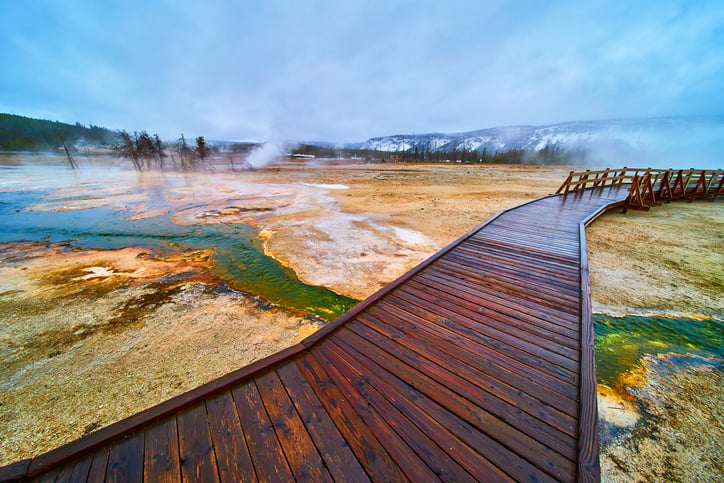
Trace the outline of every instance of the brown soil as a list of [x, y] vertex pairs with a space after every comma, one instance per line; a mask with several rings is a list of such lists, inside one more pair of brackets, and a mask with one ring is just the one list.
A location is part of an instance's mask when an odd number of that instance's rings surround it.
[[701, 201], [690, 203], [680, 201], [654, 208], [649, 212], [631, 211], [622, 216], [619, 211], [607, 213], [587, 229], [587, 237], [594, 310], [611, 313], [637, 313], [716, 317], [724, 319], [724, 255], [724, 202], [711, 203]]

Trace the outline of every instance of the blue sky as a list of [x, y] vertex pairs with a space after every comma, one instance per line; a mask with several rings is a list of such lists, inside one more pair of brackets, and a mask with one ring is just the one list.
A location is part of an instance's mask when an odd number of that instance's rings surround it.
[[136, 1], [29, 0], [0, 2], [0, 112], [159, 133], [163, 138], [203, 135], [210, 139], [361, 141], [373, 136], [403, 133], [451, 132], [514, 124], [544, 124], [576, 120], [724, 113], [724, 4], [720, 1], [411, 1]]

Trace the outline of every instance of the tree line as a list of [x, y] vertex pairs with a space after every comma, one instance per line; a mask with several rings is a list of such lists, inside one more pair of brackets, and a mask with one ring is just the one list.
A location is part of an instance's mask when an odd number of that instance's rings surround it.
[[312, 155], [316, 157], [337, 158], [348, 158], [359, 159], [371, 162], [414, 162], [484, 164], [520, 164], [559, 165], [574, 164], [583, 157], [584, 153], [574, 150], [565, 150], [555, 146], [546, 146], [540, 150], [511, 149], [504, 151], [491, 151], [484, 147], [482, 150], [469, 150], [465, 148], [448, 150], [430, 149], [417, 146], [401, 151], [383, 151], [354, 148], [337, 148], [303, 144], [294, 149], [291, 154]]
[[512, 149], [501, 151], [491, 151], [484, 147], [480, 150], [469, 150], [464, 147], [460, 149], [454, 148], [448, 151], [418, 149], [417, 147], [405, 152], [402, 157], [402, 161], [441, 162], [451, 162], [471, 164], [477, 163], [484, 164], [524, 164], [547, 165], [562, 165], [573, 164], [582, 158], [583, 153], [576, 150], [568, 150], [555, 146], [547, 145], [540, 150]]
[[0, 113], [0, 150], [7, 151], [37, 151], [56, 150], [64, 144], [71, 146], [83, 144], [88, 145], [106, 145], [116, 142], [118, 133], [102, 127], [91, 125], [87, 127], [79, 123], [72, 124], [26, 117], [12, 114]]

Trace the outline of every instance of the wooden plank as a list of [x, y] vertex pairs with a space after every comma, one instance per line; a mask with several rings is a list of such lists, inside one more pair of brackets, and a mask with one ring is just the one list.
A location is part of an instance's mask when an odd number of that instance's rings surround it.
[[[436, 444], [437, 438], [442, 435], [438, 428], [434, 428], [431, 423], [424, 426], [430, 433], [419, 428], [408, 418], [413, 417], [410, 405], [399, 404], [405, 407], [406, 411], [401, 411], [392, 404], [378, 391], [367, 382], [367, 376], [362, 374], [337, 346], [330, 340], [326, 340], [318, 349], [354, 387], [385, 421], [415, 452], [435, 474], [439, 478], [445, 481], [475, 481], [473, 477]], [[386, 396], [394, 398], [394, 392]]]
[[[578, 350], [560, 345], [567, 338], [545, 327], [545, 323], [556, 317], [547, 317], [533, 326], [530, 314], [525, 316], [520, 313], [510, 312], [507, 307], [486, 298], [477, 297], [464, 293], [465, 287], [461, 286], [457, 295], [449, 293], [455, 290], [429, 283], [411, 283], [398, 291], [399, 295], [412, 300], [420, 300], [418, 304], [430, 312], [456, 318], [461, 316], [473, 323], [475, 329], [501, 341], [547, 358], [546, 354], [551, 353], [549, 361], [577, 370], [575, 362], [579, 358]], [[568, 359], [562, 362], [558, 356], [562, 356]], [[556, 340], [557, 344], [551, 344], [551, 340]], [[546, 314], [539, 313], [539, 318]]]
[[543, 231], [538, 235], [526, 234], [518, 232], [510, 233], [509, 231], [501, 229], [487, 229], [481, 234], [486, 238], [492, 239], [499, 238], [511, 241], [521, 246], [544, 246], [556, 253], [569, 254], [575, 254], [578, 247], [576, 243], [564, 243], [553, 240]]
[[587, 482], [596, 482], [600, 480], [599, 444], [599, 437], [595, 357], [595, 341], [593, 325], [590, 286], [590, 280], [588, 272], [588, 262], [584, 223], [580, 224], [581, 249], [582, 323], [581, 345], [582, 351], [581, 370], [578, 453], [577, 480]]
[[[54, 468], [42, 475], [37, 476], [30, 481], [33, 483], [50, 483], [73, 482], [86, 482], [92, 459], [92, 455], [88, 455], [77, 461], [72, 461], [63, 466]], [[5, 479], [0, 481], [26, 481], [23, 475], [14, 479]]]
[[574, 279], [579, 267], [565, 267], [545, 261], [536, 261], [517, 256], [513, 253], [506, 255], [500, 255], [486, 247], [470, 243], [468, 246], [464, 246], [455, 251], [456, 255], [474, 261], [478, 265], [489, 266], [491, 271], [494, 268], [507, 271], [514, 275], [540, 281], [542, 283], [549, 282], [568, 281]]
[[483, 283], [495, 284], [495, 288], [506, 288], [510, 290], [526, 292], [525, 290], [535, 288], [535, 293], [540, 293], [542, 299], [540, 303], [555, 300], [555, 295], [561, 295], [561, 299], [567, 303], [572, 309], [576, 310], [575, 303], [580, 295], [577, 291], [579, 287], [574, 278], [568, 276], [568, 280], [545, 280], [531, 276], [525, 273], [525, 269], [514, 271], [503, 265], [494, 265], [485, 263], [484, 252], [478, 257], [472, 258], [461, 252], [456, 253], [438, 262], [435, 267], [446, 267], [446, 270], [454, 270], [462, 276]]
[[533, 371], [546, 374], [556, 381], [556, 386], [560, 386], [566, 392], [565, 385], [577, 386], [577, 374], [558, 366], [547, 363], [538, 357], [502, 342], [480, 331], [477, 323], [471, 322], [460, 316], [449, 317], [445, 314], [438, 314], [432, 313], [417, 304], [418, 300], [409, 296], [400, 297], [394, 295], [387, 298], [390, 302], [419, 317], [427, 323], [432, 323], [440, 325], [474, 340], [491, 350], [496, 352], [516, 362], [518, 366], [529, 366]]
[[84, 482], [88, 481], [88, 477], [91, 465], [93, 458], [93, 454], [88, 454], [76, 462], [72, 466], [72, 471], [68, 481], [73, 482]]
[[182, 481], [201, 481], [210, 482], [219, 480], [214, 451], [208, 425], [206, 409], [204, 403], [200, 402], [177, 413], [177, 423], [180, 459]]
[[528, 255], [539, 260], [560, 264], [565, 266], [572, 265], [578, 266], [580, 260], [576, 257], [559, 255], [544, 250], [534, 249], [526, 249], [514, 243], [508, 242], [494, 242], [478, 237], [472, 237], [467, 240], [466, 245], [479, 247], [483, 250], [498, 250], [504, 253], [509, 253], [519, 255]]
[[144, 435], [142, 431], [125, 438], [115, 443], [110, 449], [106, 475], [106, 482], [117, 482], [142, 481], [143, 475]]
[[512, 326], [552, 340], [570, 348], [578, 348], [577, 344], [580, 332], [577, 324], [573, 325], [572, 321], [562, 318], [562, 314], [549, 307], [541, 306], [524, 301], [521, 297], [516, 297], [514, 293], [504, 294], [500, 297], [492, 295], [488, 289], [470, 282], [458, 279], [451, 275], [428, 274], [409, 282], [408, 286], [417, 290], [456, 299], [468, 309], [482, 316], [486, 316], [503, 324]]
[[486, 352], [486, 356], [508, 367], [524, 377], [540, 381], [548, 387], [552, 387], [571, 398], [578, 399], [578, 388], [570, 378], [571, 374], [546, 364], [541, 364], [539, 359], [531, 358], [526, 352], [521, 352], [479, 332], [476, 327], [471, 327], [462, 319], [456, 320], [432, 314], [419, 306], [409, 299], [393, 296], [384, 301], [405, 311], [425, 328], [437, 326], [441, 330], [446, 330], [460, 337], [471, 341]]
[[178, 482], [181, 477], [178, 440], [177, 422], [175, 417], [169, 417], [149, 427], [145, 432], [144, 480], [162, 483], [171, 483]]
[[455, 251], [461, 256], [467, 256], [478, 262], [483, 262], [487, 265], [499, 267], [510, 270], [515, 269], [527, 271], [541, 279], [545, 277], [552, 278], [572, 279], [578, 272], [578, 265], [565, 266], [545, 261], [532, 259], [528, 257], [518, 256], [512, 253], [502, 254], [494, 250], [486, 249], [477, 246], [465, 244]]
[[529, 239], [514, 238], [509, 235], [507, 237], [504, 233], [496, 232], [489, 232], [486, 230], [476, 234], [476, 238], [490, 243], [503, 242], [512, 242], [516, 245], [522, 248], [528, 248], [540, 250], [561, 256], [570, 257], [576, 257], [576, 247], [562, 247], [552, 244], [550, 240], [542, 239]]
[[[450, 347], [446, 347], [444, 342], [437, 339], [423, 339], [398, 328], [410, 325], [395, 317], [380, 312], [370, 313], [360, 315], [358, 321], [392, 339], [409, 349], [423, 355], [432, 362], [452, 372], [490, 394], [491, 398], [501, 401], [503, 405], [515, 413], [520, 408], [530, 416], [572, 437], [576, 437], [577, 431], [576, 419], [557, 409], [558, 404], [554, 406], [543, 403], [525, 390], [531, 388], [527, 384], [523, 387], [512, 385], [509, 380], [499, 378], [480, 369], [480, 361], [486, 354], [481, 354], [477, 357], [471, 357], [463, 351], [455, 351]], [[505, 419], [505, 413], [495, 414]]]
[[204, 398], [252, 376], [306, 349], [303, 345], [297, 344], [221, 377], [199, 387], [108, 426], [72, 442], [33, 458], [28, 471], [29, 476], [37, 475], [52, 467], [56, 466], [82, 453], [101, 447], [112, 440], [154, 423], [157, 420], [175, 413], [181, 409], [197, 403]]
[[467, 309], [462, 308], [446, 300], [438, 294], [434, 295], [410, 288], [406, 287], [399, 290], [400, 296], [424, 309], [427, 313], [446, 318], [466, 326], [484, 336], [495, 340], [499, 343], [496, 347], [501, 348], [504, 344], [522, 360], [527, 360], [539, 367], [547, 367], [552, 374], [558, 374], [564, 377], [576, 378], [579, 369], [578, 364], [575, 360], [551, 351], [547, 344], [540, 345], [527, 339], [522, 339], [507, 332], [499, 329], [490, 324], [486, 324], [486, 318]]
[[407, 481], [406, 477], [399, 467], [332, 380], [315, 357], [309, 355], [297, 358], [297, 367], [310, 385], [327, 412], [372, 481]]
[[539, 263], [554, 263], [558, 265], [566, 266], [572, 263], [577, 263], [578, 259], [575, 254], [575, 250], [568, 249], [563, 252], [557, 249], [557, 246], [549, 241], [547, 244], [531, 243], [511, 237], [502, 237], [486, 231], [482, 231], [472, 238], [465, 244], [472, 249], [483, 250], [490, 250], [491, 248], [506, 252], [516, 256], [523, 254], [529, 254], [539, 260]]
[[25, 479], [28, 473], [31, 461], [32, 460], [28, 458], [0, 467], [0, 482], [7, 482]]
[[533, 271], [530, 266], [516, 266], [508, 262], [497, 262], [486, 259], [484, 252], [474, 256], [461, 250], [450, 256], [445, 260], [440, 262], [438, 266], [445, 263], [454, 263], [462, 267], [466, 267], [470, 275], [484, 276], [516, 286], [519, 290], [522, 288], [535, 289], [545, 295], [551, 296], [557, 294], [561, 294], [561, 306], [568, 306], [569, 311], [576, 312], [577, 308], [573, 302], [579, 297], [576, 292], [578, 288], [577, 278], [577, 269], [568, 275], [555, 272], [549, 272], [544, 274]]
[[543, 217], [535, 217], [525, 218], [520, 216], [515, 219], [511, 218], [504, 222], [500, 221], [490, 226], [488, 230], [491, 233], [501, 233], [506, 232], [511, 234], [515, 238], [531, 239], [536, 238], [544, 238], [540, 235], [549, 235], [548, 240], [555, 239], [556, 246], [567, 247], [572, 247], [576, 246], [577, 239], [575, 231], [570, 229], [571, 225], [575, 226], [575, 223], [567, 224], [558, 224]]
[[[488, 424], [496, 426], [499, 440], [506, 433], [511, 441], [526, 441], [526, 447], [539, 449], [545, 446], [551, 451], [544, 451], [548, 460], [562, 462], [566, 458], [573, 460], [575, 456], [575, 440], [549, 425], [530, 416], [520, 409], [505, 403], [501, 398], [494, 398], [488, 393], [477, 386], [470, 383], [455, 373], [434, 363], [422, 355], [386, 338], [379, 337], [367, 326], [355, 322], [337, 337], [355, 347], [366, 348], [365, 354], [378, 351], [365, 341], [370, 341], [378, 348], [384, 350], [386, 357], [396, 357], [441, 385], [467, 399], [488, 414]], [[527, 436], [522, 439], [522, 433]]]
[[[578, 325], [569, 320], [569, 316], [551, 308], [524, 301], [513, 293], [494, 296], [488, 289], [469, 281], [462, 280], [446, 274], [430, 274], [408, 283], [407, 287], [453, 303], [458, 303], [467, 310], [469, 314], [475, 314], [475, 320], [485, 321], [490, 319], [496, 328], [509, 326], [515, 328], [512, 332], [523, 331], [528, 332], [532, 336], [552, 340], [570, 349], [579, 349], [576, 343], [580, 333]], [[521, 334], [522, 337], [527, 338], [526, 334]]]
[[445, 260], [437, 264], [447, 280], [447, 284], [457, 285], [458, 280], [470, 288], [468, 292], [480, 297], [484, 296], [491, 301], [496, 301], [499, 305], [507, 307], [511, 305], [526, 308], [514, 310], [514, 315], [520, 316], [525, 315], [531, 310], [535, 313], [545, 313], [547, 317], [536, 317], [547, 322], [546, 326], [553, 324], [568, 332], [578, 332], [578, 321], [580, 317], [580, 301], [576, 299], [576, 305], [569, 301], [562, 294], [563, 300], [559, 301], [555, 298], [555, 294], [544, 291], [533, 285], [525, 282], [520, 282], [500, 274], [478, 271], [466, 270], [462, 264]]
[[283, 450], [290, 468], [296, 480], [313, 481], [332, 481], [331, 477], [324, 464], [322, 459], [290, 399], [279, 377], [275, 371], [270, 371], [254, 380]]
[[[579, 202], [574, 205], [565, 206], [560, 200], [551, 199], [546, 203], [535, 203], [524, 208], [513, 211], [508, 216], [500, 218], [490, 226], [499, 228], [504, 227], [514, 232], [519, 226], [528, 229], [542, 226], [549, 227], [562, 235], [573, 234], [575, 239], [575, 230], [570, 227], [576, 223], [570, 223], [572, 217], [574, 217], [576, 212], [585, 211], [580, 209], [583, 203]], [[515, 223], [518, 221], [522, 223]]]
[[87, 480], [89, 483], [104, 482], [106, 477], [106, 472], [109, 455], [109, 452], [107, 448], [101, 448], [94, 452]]
[[[439, 262], [436, 266], [438, 270], [428, 272], [433, 276], [437, 275], [447, 279], [454, 284], [461, 283], [467, 288], [467, 292], [477, 296], [484, 296], [491, 301], [495, 301], [500, 305], [511, 307], [515, 306], [517, 311], [530, 315], [536, 315], [538, 319], [564, 326], [571, 330], [578, 330], [578, 323], [580, 316], [580, 309], [578, 297], [573, 295], [571, 290], [562, 286], [523, 278], [488, 267], [472, 266], [464, 260], [452, 256], [447, 260]], [[561, 293], [561, 300], [556, 302], [555, 296], [559, 289]], [[576, 284], [576, 291], [581, 289]]]
[[305, 426], [319, 451], [325, 464], [334, 480], [349, 482], [365, 482], [369, 480], [364, 470], [324, 407], [306, 380], [294, 361], [279, 367], [277, 372]]
[[[521, 457], [501, 445], [425, 395], [407, 381], [401, 379], [366, 356], [359, 350], [340, 339], [335, 341], [355, 362], [355, 367], [365, 368], [365, 375], [375, 387], [380, 388], [385, 395], [392, 394], [391, 401], [401, 409], [410, 412], [419, 426], [429, 435], [437, 433], [435, 438], [443, 449], [449, 450], [478, 481], [487, 481], [506, 480], [512, 477], [520, 481], [537, 479], [545, 481], [547, 477]], [[494, 456], [500, 466], [487, 459], [487, 453], [500, 453]], [[406, 400], [402, 401], [395, 397], [397, 393]], [[407, 408], [412, 404], [419, 409]]]
[[411, 481], [429, 481], [438, 480], [437, 476], [404, 440], [360, 393], [356, 387], [341, 373], [338, 367], [327, 359], [326, 355], [319, 350], [326, 341], [315, 348], [312, 354], [339, 388], [363, 420], [399, 467]]
[[[556, 249], [572, 249], [577, 247], [578, 240], [574, 232], [566, 230], [564, 231], [557, 230], [555, 222], [551, 218], [551, 214], [540, 216], [531, 216], [528, 220], [520, 213], [515, 213], [507, 218], [508, 223], [500, 221], [487, 227], [484, 231], [484, 235], [507, 235], [510, 240], [521, 241], [532, 241], [536, 242], [541, 241], [554, 245]], [[566, 227], [571, 226], [566, 223]]]
[[[489, 447], [479, 448], [479, 452], [501, 469], [505, 469], [506, 461], [510, 461], [510, 452], [520, 455], [544, 471], [569, 473], [575, 471], [575, 466], [567, 458], [511, 425], [492, 415], [479, 404], [480, 400], [471, 396], [467, 389], [456, 385], [454, 380], [431, 376], [430, 366], [421, 358], [411, 357], [401, 348], [392, 346], [382, 352], [365, 339], [345, 328], [339, 332], [335, 340], [341, 341], [354, 348], [441, 406], [499, 443]], [[392, 356], [390, 350], [401, 356], [405, 356], [405, 360]], [[389, 340], [383, 340], [385, 344], [390, 344]]]
[[249, 381], [231, 389], [235, 402], [246, 441], [259, 481], [295, 481], [288, 464], [254, 381]]
[[524, 250], [513, 243], [499, 244], [490, 243], [478, 238], [470, 238], [463, 246], [469, 249], [479, 252], [489, 253], [495, 255], [509, 257], [521, 261], [532, 261], [542, 266], [547, 266], [552, 268], [577, 269], [580, 262], [577, 258], [557, 256], [539, 251]]
[[543, 233], [548, 233], [553, 238], [566, 244], [570, 244], [577, 241], [575, 230], [570, 227], [576, 224], [572, 219], [577, 215], [567, 214], [565, 219], [557, 214], [551, 214], [555, 210], [548, 209], [547, 214], [515, 212], [510, 216], [497, 221], [489, 227], [498, 231], [505, 230], [516, 234], [520, 234], [524, 236], [531, 234], [537, 236]]
[[46, 473], [42, 475], [37, 476], [30, 480], [25, 480], [31, 483], [53, 483], [57, 481], [61, 481], [59, 474], [61, 470], [60, 466], [55, 468], [53, 468]]
[[565, 391], [559, 391], [558, 381], [540, 372], [532, 372], [528, 366], [519, 367], [519, 362], [504, 356], [477, 342], [440, 325], [427, 323], [393, 305], [386, 302], [368, 311], [371, 316], [394, 321], [395, 327], [412, 337], [416, 337], [423, 340], [434, 339], [438, 348], [464, 360], [497, 378], [508, 382], [523, 391], [549, 405], [554, 405], [570, 416], [576, 417], [578, 413], [577, 398], [577, 388], [571, 386], [567, 395]]
[[240, 481], [251, 482], [257, 481], [257, 479], [236, 408], [230, 391], [226, 390], [206, 400], [206, 406], [211, 437], [214, 447], [220, 482], [236, 482]]
[[[506, 217], [498, 220], [498, 226], [507, 222], [518, 220], [522, 220], [524, 225], [529, 227], [534, 226], [536, 221], [543, 225], [566, 230], [570, 229], [569, 221], [579, 214], [586, 211], [586, 204], [594, 203], [598, 202], [598, 195], [594, 201], [589, 201], [582, 197], [580, 197], [572, 203], [568, 200], [561, 198], [553, 199], [540, 203], [535, 203], [524, 208], [513, 211]], [[515, 225], [511, 227], [514, 229]]]
[[451, 260], [458, 260], [476, 272], [492, 273], [501, 274], [506, 278], [524, 281], [527, 285], [534, 284], [550, 291], [559, 292], [571, 296], [575, 296], [578, 287], [576, 271], [570, 272], [569, 277], [564, 277], [562, 274], [549, 272], [545, 274], [534, 272], [527, 266], [516, 267], [509, 262], [498, 262], [486, 258], [481, 254], [473, 256], [462, 250], [458, 250], [448, 258]]

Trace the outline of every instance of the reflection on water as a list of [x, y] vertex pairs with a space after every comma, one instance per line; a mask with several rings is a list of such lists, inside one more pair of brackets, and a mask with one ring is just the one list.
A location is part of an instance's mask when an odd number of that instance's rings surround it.
[[599, 383], [611, 385], [618, 375], [633, 368], [644, 354], [677, 353], [683, 354], [689, 353], [707, 356], [713, 355], [720, 359], [724, 357], [724, 322], [712, 319], [704, 320], [677, 318], [630, 316], [614, 317], [594, 313], [594, 321], [597, 377]]
[[[31, 241], [46, 240], [53, 242], [72, 240], [74, 246], [95, 249], [112, 249], [132, 246], [153, 248], [161, 250], [169, 248], [214, 249], [213, 270], [235, 289], [258, 295], [271, 302], [293, 308], [302, 309], [330, 320], [352, 307], [357, 301], [337, 294], [325, 288], [308, 285], [300, 281], [292, 271], [264, 254], [256, 229], [246, 224], [211, 224], [179, 225], [170, 221], [177, 210], [188, 208], [190, 204], [177, 204], [163, 214], [142, 219], [126, 219], [135, 212], [114, 208], [91, 208], [54, 211], [35, 211], [28, 208], [44, 201], [70, 203], [88, 198], [94, 191], [101, 196], [114, 183], [84, 180], [78, 191], [59, 194], [57, 188], [68, 188], [68, 170], [57, 170], [62, 179], [48, 175], [49, 167], [41, 169], [23, 168], [0, 168], [0, 242], [27, 240]], [[142, 191], [146, 194], [146, 210], [152, 210], [163, 205], [169, 206], [167, 198], [168, 188], [154, 190], [154, 185], [140, 186], [130, 178], [119, 183], [129, 182], [124, 194], [129, 196]]]

